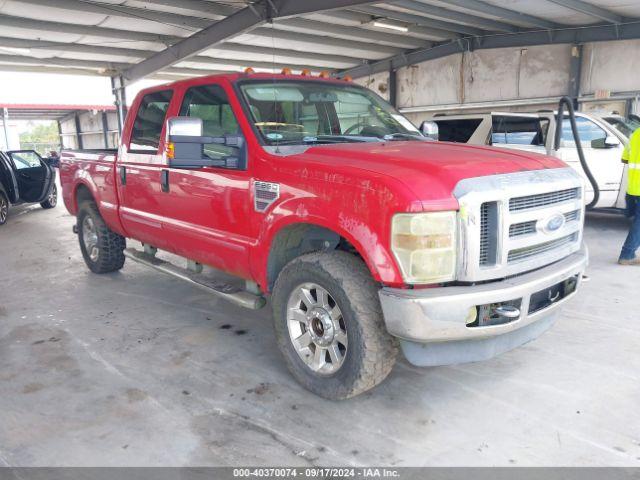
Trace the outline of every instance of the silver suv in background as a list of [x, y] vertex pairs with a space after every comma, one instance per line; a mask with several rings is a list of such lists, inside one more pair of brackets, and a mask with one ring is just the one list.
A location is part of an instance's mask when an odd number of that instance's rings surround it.
[[[492, 112], [488, 113], [436, 116], [432, 121], [423, 123], [422, 130], [431, 137], [443, 141], [515, 149], [552, 155], [560, 158], [584, 176], [586, 187], [585, 201], [589, 203], [593, 196], [593, 189], [587, 180], [579, 160], [578, 152], [568, 118], [563, 121], [560, 148], [556, 151], [553, 144], [556, 126], [555, 114], [551, 111], [533, 113]], [[597, 181], [601, 196], [595, 208], [616, 209], [625, 209], [625, 189], [620, 186], [626, 184], [626, 166], [620, 162], [624, 147], [628, 143], [630, 134], [640, 126], [640, 119], [636, 118], [628, 119], [615, 114], [599, 114], [576, 112], [576, 121], [581, 142], [589, 167]]]

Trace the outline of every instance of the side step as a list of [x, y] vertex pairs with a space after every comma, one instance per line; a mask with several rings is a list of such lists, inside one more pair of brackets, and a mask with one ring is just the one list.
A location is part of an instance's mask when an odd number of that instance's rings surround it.
[[131, 260], [170, 275], [181, 280], [186, 281], [234, 304], [243, 307], [256, 310], [262, 308], [266, 303], [265, 298], [260, 295], [256, 295], [234, 286], [214, 281], [201, 274], [177, 266], [169, 262], [160, 259], [151, 254], [140, 251], [133, 248], [128, 248], [124, 250], [124, 255]]

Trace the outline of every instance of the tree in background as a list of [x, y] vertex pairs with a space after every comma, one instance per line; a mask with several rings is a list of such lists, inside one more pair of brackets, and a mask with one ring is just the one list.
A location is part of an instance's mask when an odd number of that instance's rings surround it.
[[58, 129], [56, 122], [42, 122], [44, 123], [31, 124], [31, 128], [28, 130], [20, 133], [20, 144], [22, 149], [30, 149], [35, 150], [43, 156], [48, 156], [50, 151], [60, 151], [60, 141]]

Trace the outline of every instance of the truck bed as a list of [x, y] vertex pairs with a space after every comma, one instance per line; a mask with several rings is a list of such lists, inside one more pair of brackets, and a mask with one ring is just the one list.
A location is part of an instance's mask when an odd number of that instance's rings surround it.
[[118, 183], [116, 169], [117, 149], [85, 149], [81, 150], [63, 150], [60, 159], [60, 181], [63, 188], [63, 199], [67, 208], [73, 215], [77, 214], [79, 189], [86, 187], [93, 195], [103, 217], [112, 228], [117, 229], [120, 225], [118, 218]]

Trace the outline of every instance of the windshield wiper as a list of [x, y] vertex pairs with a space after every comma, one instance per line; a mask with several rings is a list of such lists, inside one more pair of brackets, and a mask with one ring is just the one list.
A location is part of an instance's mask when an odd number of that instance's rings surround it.
[[375, 137], [341, 135], [320, 135], [318, 136], [308, 137], [298, 140], [294, 140], [274, 141], [271, 145], [317, 145], [326, 144], [349, 143], [359, 143], [377, 141], [382, 141], [382, 139]]
[[418, 134], [400, 133], [391, 133], [393, 134], [388, 134], [383, 137], [384, 140], [392, 141], [396, 141], [410, 139], [408, 140], [427, 141], [433, 141], [428, 138]]

